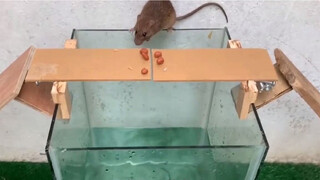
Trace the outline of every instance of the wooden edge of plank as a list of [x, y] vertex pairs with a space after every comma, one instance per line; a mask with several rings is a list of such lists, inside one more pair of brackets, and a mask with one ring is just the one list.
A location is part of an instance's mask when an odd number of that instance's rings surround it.
[[25, 63], [25, 66], [23, 70], [23, 73], [20, 74], [20, 79], [23, 81], [20, 81], [17, 85], [16, 94], [18, 95], [21, 89], [25, 79], [27, 75], [27, 73], [31, 65], [33, 57], [35, 53], [36, 49], [34, 46], [30, 46], [30, 51], [28, 55], [27, 59]]
[[280, 71], [284, 76], [288, 82], [292, 87], [305, 101], [313, 110], [318, 116], [320, 119], [320, 94], [319, 92], [312, 84], [295, 66], [289, 59], [280, 49], [276, 48], [274, 51], [274, 54]]

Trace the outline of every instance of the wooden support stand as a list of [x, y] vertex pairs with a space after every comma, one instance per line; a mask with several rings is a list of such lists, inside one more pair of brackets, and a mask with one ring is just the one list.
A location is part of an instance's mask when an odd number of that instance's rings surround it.
[[[248, 112], [252, 111], [252, 109], [247, 107], [251, 104], [249, 103], [254, 103], [257, 109], [258, 109], [278, 98], [294, 89], [307, 103], [314, 111], [320, 118], [320, 94], [318, 90], [313, 86], [293, 64], [283, 52], [279, 49], [275, 49], [274, 54], [277, 62], [274, 66], [278, 79], [276, 85], [269, 91], [264, 91], [258, 94], [257, 91], [256, 86], [252, 86], [255, 90], [250, 90], [250, 81], [247, 83], [243, 82], [237, 86], [232, 89], [232, 93], [236, 108], [240, 119], [246, 118]], [[241, 43], [232, 41], [233, 42], [229, 42], [229, 47], [231, 48], [236, 47], [241, 47]]]
[[29, 83], [24, 82], [26, 76], [34, 54], [36, 49], [33, 47], [31, 47], [27, 50], [14, 62], [0, 75], [0, 108], [7, 104], [10, 100], [14, 99], [27, 105], [45, 114], [52, 115], [54, 110], [54, 104], [52, 101], [50, 91], [52, 86], [52, 82], [44, 83], [37, 85], [36, 86], [35, 82]]
[[[69, 119], [70, 117], [71, 104], [69, 92], [68, 91], [66, 82], [34, 82], [24, 82], [36, 51], [35, 47], [30, 47], [0, 75], [0, 109], [13, 99], [14, 99], [33, 108], [34, 109], [39, 111], [52, 117], [53, 113], [55, 104], [59, 104], [57, 119]], [[65, 42], [65, 48], [69, 49], [76, 48], [77, 41], [72, 39]], [[53, 85], [54, 83], [59, 85], [58, 89]]]

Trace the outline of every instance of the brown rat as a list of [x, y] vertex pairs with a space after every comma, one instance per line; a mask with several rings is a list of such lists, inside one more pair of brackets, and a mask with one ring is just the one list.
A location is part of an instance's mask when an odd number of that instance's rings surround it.
[[145, 41], [149, 41], [151, 37], [163, 29], [172, 30], [174, 25], [176, 21], [179, 21], [187, 18], [191, 16], [203, 8], [212, 5], [216, 6], [220, 8], [224, 14], [227, 22], [228, 22], [228, 18], [222, 6], [217, 3], [213, 2], [204, 4], [187, 14], [176, 18], [176, 13], [174, 8], [170, 0], [166, 0], [158, 1], [149, 0], [144, 6], [141, 12], [137, 17], [137, 21], [132, 31], [135, 31], [135, 37], [134, 41], [136, 45], [141, 45]]

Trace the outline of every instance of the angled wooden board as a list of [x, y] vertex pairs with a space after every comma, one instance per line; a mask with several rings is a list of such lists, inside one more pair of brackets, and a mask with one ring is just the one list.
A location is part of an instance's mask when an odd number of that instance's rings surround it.
[[25, 78], [35, 49], [34, 47], [30, 47], [16, 60], [5, 70], [0, 74], [0, 109], [8, 103], [18, 95], [19, 93]]
[[163, 49], [152, 49], [152, 56], [155, 51], [161, 51], [165, 62], [161, 65], [157, 65], [156, 58], [153, 58], [153, 80], [156, 81], [245, 81], [249, 80], [262, 81], [277, 81], [277, 76], [267, 50], [261, 49], [169, 49], [171, 50]]
[[[148, 61], [144, 60], [140, 53], [140, 49], [36, 49], [33, 60], [26, 78], [26, 82], [31, 82], [38, 81], [42, 82], [61, 81], [116, 81], [121, 80], [126, 81], [137, 80], [135, 81], [150, 80], [151, 78], [151, 65], [150, 60]], [[147, 68], [150, 72], [144, 75], [140, 73], [142, 68]]]
[[289, 59], [280, 49], [276, 48], [274, 51], [274, 53], [277, 63], [278, 67], [280, 71], [284, 76], [288, 82], [292, 87], [305, 101], [313, 110], [318, 116], [320, 119], [320, 93], [316, 87], [312, 85], [312, 84], [297, 68]]

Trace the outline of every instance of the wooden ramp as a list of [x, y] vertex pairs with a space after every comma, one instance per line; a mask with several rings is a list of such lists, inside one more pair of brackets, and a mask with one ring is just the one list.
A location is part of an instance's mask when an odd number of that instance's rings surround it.
[[[278, 80], [270, 58], [267, 51], [262, 49], [198, 49], [154, 50], [151, 52], [161, 51], [165, 61], [162, 65], [158, 65], [155, 58], [149, 53], [150, 61], [143, 60], [139, 49], [121, 49], [117, 50], [111, 49], [37, 49], [34, 55], [31, 66], [26, 78], [26, 82], [33, 82], [38, 81], [42, 82], [63, 81], [126, 81], [138, 80], [171, 81], [244, 81], [248, 80], [265, 81], [271, 81]], [[140, 74], [143, 67], [149, 70], [149, 74]], [[154, 62], [151, 68], [151, 58]], [[150, 72], [153, 67], [153, 73]]]
[[141, 69], [146, 68], [150, 71], [151, 65], [150, 60], [147, 61], [142, 58], [140, 54], [140, 49], [124, 49], [120, 50], [116, 49], [37, 49], [34, 55], [32, 63], [26, 78], [26, 82], [33, 82], [38, 81], [42, 82], [63, 81], [109, 81], [142, 80], [151, 80], [151, 73], [145, 74], [146, 75], [141, 74]]
[[[190, 49], [186, 50], [182, 49], [178, 50], [171, 49], [169, 50], [152, 50], [155, 51], [161, 51], [165, 62], [161, 65], [153, 65], [153, 80], [156, 81], [244, 81], [248, 80], [265, 81], [272, 81], [277, 80], [277, 77], [271, 61], [267, 51], [262, 49]], [[157, 63], [155, 58], [153, 64]]]
[[[278, 86], [271, 91], [259, 96], [255, 103], [260, 107], [279, 97], [292, 89], [298, 92], [301, 96], [320, 117], [320, 94], [317, 90], [288, 59], [279, 49], [275, 49], [275, 55], [277, 62], [278, 71], [276, 72], [268, 53], [265, 49], [189, 49], [148, 49], [148, 58], [143, 57], [147, 54], [142, 55], [140, 49], [74, 49], [76, 41], [72, 40], [68, 45], [72, 48], [60, 49], [35, 49], [33, 46], [28, 49], [4, 71], [0, 75], [0, 109], [14, 98], [38, 110], [47, 114], [52, 114], [54, 105], [63, 102], [66, 104], [70, 103], [66, 86], [68, 81], [148, 81], [152, 80], [161, 82], [166, 81], [239, 81], [249, 86], [250, 82], [261, 81], [279, 81]], [[64, 91], [53, 93], [49, 91], [54, 89], [54, 84], [65, 84]], [[156, 51], [160, 51], [164, 60], [164, 63], [158, 63], [159, 58], [153, 57]], [[40, 84], [33, 82], [40, 82]]]
[[[142, 53], [141, 49], [73, 49], [75, 42], [71, 41], [72, 48], [58, 49], [36, 49], [31, 47], [25, 52], [0, 75], [0, 109], [14, 98], [46, 114], [52, 114], [55, 104], [67, 103], [69, 99], [67, 92], [59, 93], [51, 93], [54, 88], [53, 84], [65, 84], [69, 81], [159, 81], [179, 81], [183, 82], [194, 81], [277, 81], [277, 76], [267, 51], [263, 49], [158, 49], [148, 49], [146, 54]], [[156, 51], [161, 51], [165, 63], [157, 64], [157, 58], [153, 57]]]

